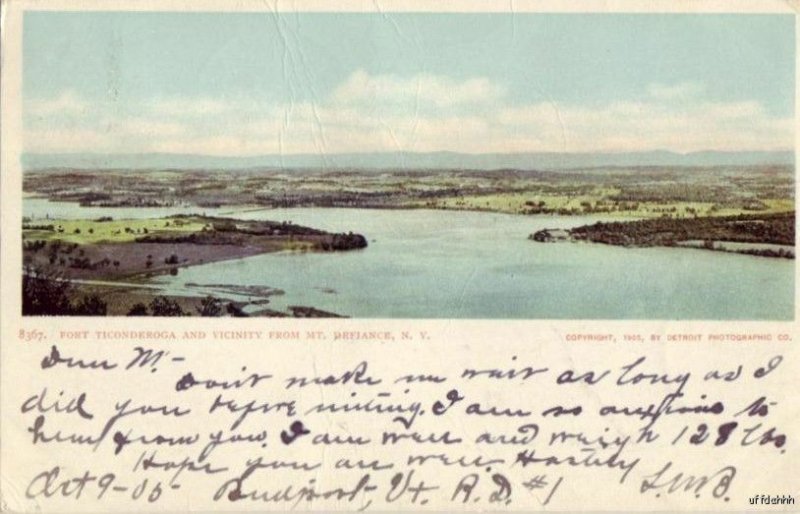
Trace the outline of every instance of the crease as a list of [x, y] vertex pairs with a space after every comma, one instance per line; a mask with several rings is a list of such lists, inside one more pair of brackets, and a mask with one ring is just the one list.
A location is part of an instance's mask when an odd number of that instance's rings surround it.
[[406, 35], [401, 29], [395, 18], [389, 13], [383, 10], [383, 9], [380, 5], [379, 0], [371, 0], [374, 6], [379, 15], [387, 21], [391, 23], [397, 35], [402, 39], [412, 44], [421, 52], [421, 47], [417, 39], [413, 39]]
[[[299, 63], [299, 68], [302, 72], [305, 78], [307, 87], [311, 95], [310, 107], [316, 123], [316, 127], [320, 141], [322, 146], [321, 150], [323, 159], [326, 166], [329, 164], [326, 149], [328, 145], [326, 128], [320, 117], [318, 103], [319, 95], [314, 85], [316, 82], [316, 77], [312, 69], [308, 64], [303, 48], [302, 44], [297, 31], [289, 31], [290, 35], [294, 37], [295, 47], [298, 56], [296, 59]], [[299, 18], [297, 18], [299, 27]]]
[[288, 53], [289, 53], [287, 40], [281, 26], [280, 16], [278, 12], [278, 0], [276, 0], [272, 6], [269, 1], [265, 0], [264, 3], [270, 10], [270, 18], [273, 24], [282, 44], [283, 52], [280, 62], [281, 64], [281, 75], [283, 79], [284, 85], [290, 92], [291, 99], [288, 108], [284, 108], [284, 114], [282, 126], [278, 133], [279, 142], [280, 164], [281, 168], [285, 167], [285, 158], [283, 150], [283, 132], [288, 130], [289, 122], [289, 110], [294, 108], [295, 102], [295, 96], [293, 87], [288, 75], [287, 68]]
[[512, 31], [511, 32], [512, 36], [511, 37], [512, 41], [514, 41], [516, 37], [516, 20], [515, 13], [514, 0], [509, 0], [509, 5], [511, 17], [511, 27]]
[[474, 279], [477, 274], [477, 268], [473, 267], [468, 277], [465, 281], [458, 296], [458, 303], [457, 303], [459, 311], [461, 311], [464, 305], [464, 300], [466, 296], [467, 289], [470, 284]]
[[[283, 19], [278, 12], [278, 1], [276, 0], [274, 6], [271, 17], [278, 35], [282, 44], [283, 51], [281, 61], [281, 70], [285, 85], [290, 94], [290, 107], [292, 111], [299, 100], [300, 95], [299, 86], [294, 82], [300, 82], [301, 76], [305, 79], [306, 85], [310, 93], [311, 99], [308, 103], [314, 119], [312, 131], [312, 137], [316, 151], [322, 159], [325, 166], [329, 165], [327, 150], [327, 140], [325, 128], [320, 116], [317, 104], [317, 93], [313, 85], [313, 78], [306, 60], [299, 37]], [[284, 142], [281, 134], [279, 141], [281, 167], [285, 167]], [[284, 110], [283, 131], [288, 130], [289, 122], [289, 111]], [[297, 51], [297, 55], [293, 52], [293, 48]]]
[[[319, 467], [315, 470], [315, 480], [320, 483], [321, 479], [321, 474], [326, 461], [327, 445], [322, 444], [322, 453], [320, 457], [320, 461], [324, 465]], [[325, 404], [325, 389], [321, 384], [317, 384], [317, 388], [321, 404]], [[314, 375], [312, 376], [319, 376], [318, 369], [316, 363], [316, 359], [312, 351], [312, 368]], [[332, 422], [331, 419], [331, 413], [326, 413], [325, 417], [327, 424], [327, 430], [329, 433]]]
[[551, 99], [548, 98], [547, 101], [550, 104], [554, 111], [559, 125], [561, 136], [561, 147], [563, 152], [567, 152], [568, 146], [566, 131], [566, 127], [562, 117], [557, 103]]

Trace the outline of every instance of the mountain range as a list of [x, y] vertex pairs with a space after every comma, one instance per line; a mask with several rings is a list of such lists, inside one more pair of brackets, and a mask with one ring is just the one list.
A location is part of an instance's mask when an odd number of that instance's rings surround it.
[[552, 152], [500, 154], [472, 154], [448, 152], [415, 153], [409, 152], [277, 155], [247, 156], [218, 156], [158, 153], [134, 154], [105, 154], [83, 153], [45, 154], [26, 153], [21, 156], [24, 170], [59, 169], [173, 169], [182, 170], [205, 169], [284, 169], [299, 168], [322, 169], [456, 169], [479, 170], [507, 169], [546, 170], [563, 170], [579, 168], [657, 166], [692, 166], [783, 165], [794, 165], [794, 152], [788, 151], [731, 152], [713, 151], [682, 153], [666, 151], [619, 153], [562, 153]]

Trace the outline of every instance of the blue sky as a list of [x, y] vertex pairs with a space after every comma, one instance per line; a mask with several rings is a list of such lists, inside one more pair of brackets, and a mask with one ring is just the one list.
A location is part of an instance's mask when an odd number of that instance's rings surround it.
[[738, 149], [749, 150], [788, 148], [793, 145], [794, 87], [794, 17], [784, 15], [590, 14], [305, 14], [69, 13], [27, 12], [24, 19], [23, 94], [25, 102], [25, 146], [28, 151], [166, 152], [232, 154], [375, 151], [589, 151]]

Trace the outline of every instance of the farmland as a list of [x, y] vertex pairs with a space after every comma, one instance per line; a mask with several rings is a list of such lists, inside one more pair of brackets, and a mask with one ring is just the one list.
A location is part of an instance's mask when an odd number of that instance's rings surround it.
[[[398, 211], [471, 211], [456, 214], [500, 213], [541, 225], [552, 217], [552, 230], [538, 231], [531, 239], [580, 241], [619, 246], [670, 246], [743, 253], [759, 257], [794, 258], [794, 180], [792, 166], [762, 166], [593, 168], [558, 171], [518, 170], [324, 170], [320, 169], [174, 170], [96, 170], [48, 169], [25, 172], [23, 186], [26, 201], [37, 200], [40, 211], [23, 219], [23, 289], [34, 302], [23, 304], [25, 314], [129, 315], [332, 316], [340, 313], [273, 300], [284, 293], [268, 280], [254, 288], [220, 281], [205, 285], [185, 283], [183, 295], [159, 295], [151, 280], [160, 275], [180, 275], [185, 268], [276, 252], [326, 252], [364, 248], [368, 241], [360, 234], [327, 232], [287, 222], [269, 221], [272, 209], [315, 208], [376, 209]], [[575, 215], [607, 221], [565, 229], [559, 226]]]
[[266, 208], [301, 207], [418, 208], [488, 211], [527, 215], [544, 214], [574, 215], [579, 214], [606, 214], [623, 218], [684, 218], [794, 211], [793, 167], [772, 165], [732, 167], [639, 167], [556, 171], [512, 170], [477, 171], [473, 170], [278, 170], [274, 169], [169, 171], [48, 169], [26, 173], [24, 183], [25, 194], [96, 207], [231, 207], [250, 206]]
[[[24, 283], [33, 290], [37, 288], [57, 291], [60, 284], [78, 298], [97, 298], [96, 289], [115, 297], [116, 314], [126, 314], [125, 306], [130, 303], [131, 291], [125, 291], [126, 302], [121, 299], [119, 289], [98, 282], [138, 282], [163, 273], [178, 275], [180, 268], [219, 261], [230, 260], [277, 251], [341, 251], [367, 247], [367, 243], [363, 236], [356, 234], [334, 234], [286, 222], [248, 221], [206, 216], [173, 216], [167, 218], [136, 220], [118, 220], [108, 217], [91, 220], [49, 220], [45, 223], [27, 223], [23, 225], [23, 241]], [[30, 306], [33, 313], [53, 314], [68, 308], [63, 305], [37, 305]], [[262, 295], [260, 291], [248, 291], [249, 296], [269, 296], [277, 291]], [[87, 283], [76, 292], [73, 282]], [[36, 294], [42, 301], [53, 294]]]

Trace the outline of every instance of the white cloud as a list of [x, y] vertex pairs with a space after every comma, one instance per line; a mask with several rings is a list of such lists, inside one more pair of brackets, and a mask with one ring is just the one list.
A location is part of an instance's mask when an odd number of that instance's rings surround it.
[[178, 117], [183, 116], [199, 116], [204, 115], [217, 114], [222, 112], [229, 108], [229, 104], [223, 101], [211, 98], [162, 98], [145, 103], [148, 111], [153, 115], [172, 116]]
[[44, 99], [36, 99], [26, 102], [25, 106], [25, 110], [29, 115], [37, 117], [44, 117], [58, 115], [75, 115], [84, 112], [89, 106], [88, 102], [81, 99], [72, 91], [68, 90], [56, 97]]
[[52, 99], [40, 99], [26, 104], [25, 143], [27, 152], [169, 152], [230, 155], [396, 151], [515, 152], [542, 151], [588, 152], [667, 149], [682, 152], [705, 150], [782, 150], [794, 147], [794, 120], [772, 116], [756, 101], [714, 102], [703, 99], [697, 87], [686, 85], [650, 87], [641, 99], [591, 106], [549, 102], [515, 105], [508, 101], [502, 87], [482, 77], [460, 81], [429, 75], [402, 77], [355, 72], [328, 97], [318, 102], [267, 103], [243, 99], [228, 100], [205, 98], [162, 99], [125, 106], [130, 115], [114, 115], [67, 92]]
[[361, 103], [402, 103], [411, 102], [442, 107], [472, 103], [488, 103], [496, 100], [505, 94], [505, 89], [486, 78], [473, 78], [462, 81], [456, 81], [445, 77], [428, 74], [420, 74], [409, 77], [401, 77], [393, 75], [370, 75], [362, 69], [351, 74], [348, 79], [333, 91], [332, 98], [334, 102], [346, 104]]
[[667, 84], [653, 83], [648, 86], [648, 92], [651, 97], [661, 100], [687, 99], [698, 96], [705, 92], [705, 86], [698, 82], [687, 81], [675, 84]]
[[120, 138], [111, 133], [101, 131], [93, 128], [76, 130], [68, 128], [57, 127], [55, 128], [36, 128], [24, 130], [24, 146], [26, 151], [52, 153], [91, 152], [113, 152], [124, 153], [140, 151], [146, 151], [143, 146], [138, 148], [134, 145], [130, 145], [130, 141], [123, 145]]

